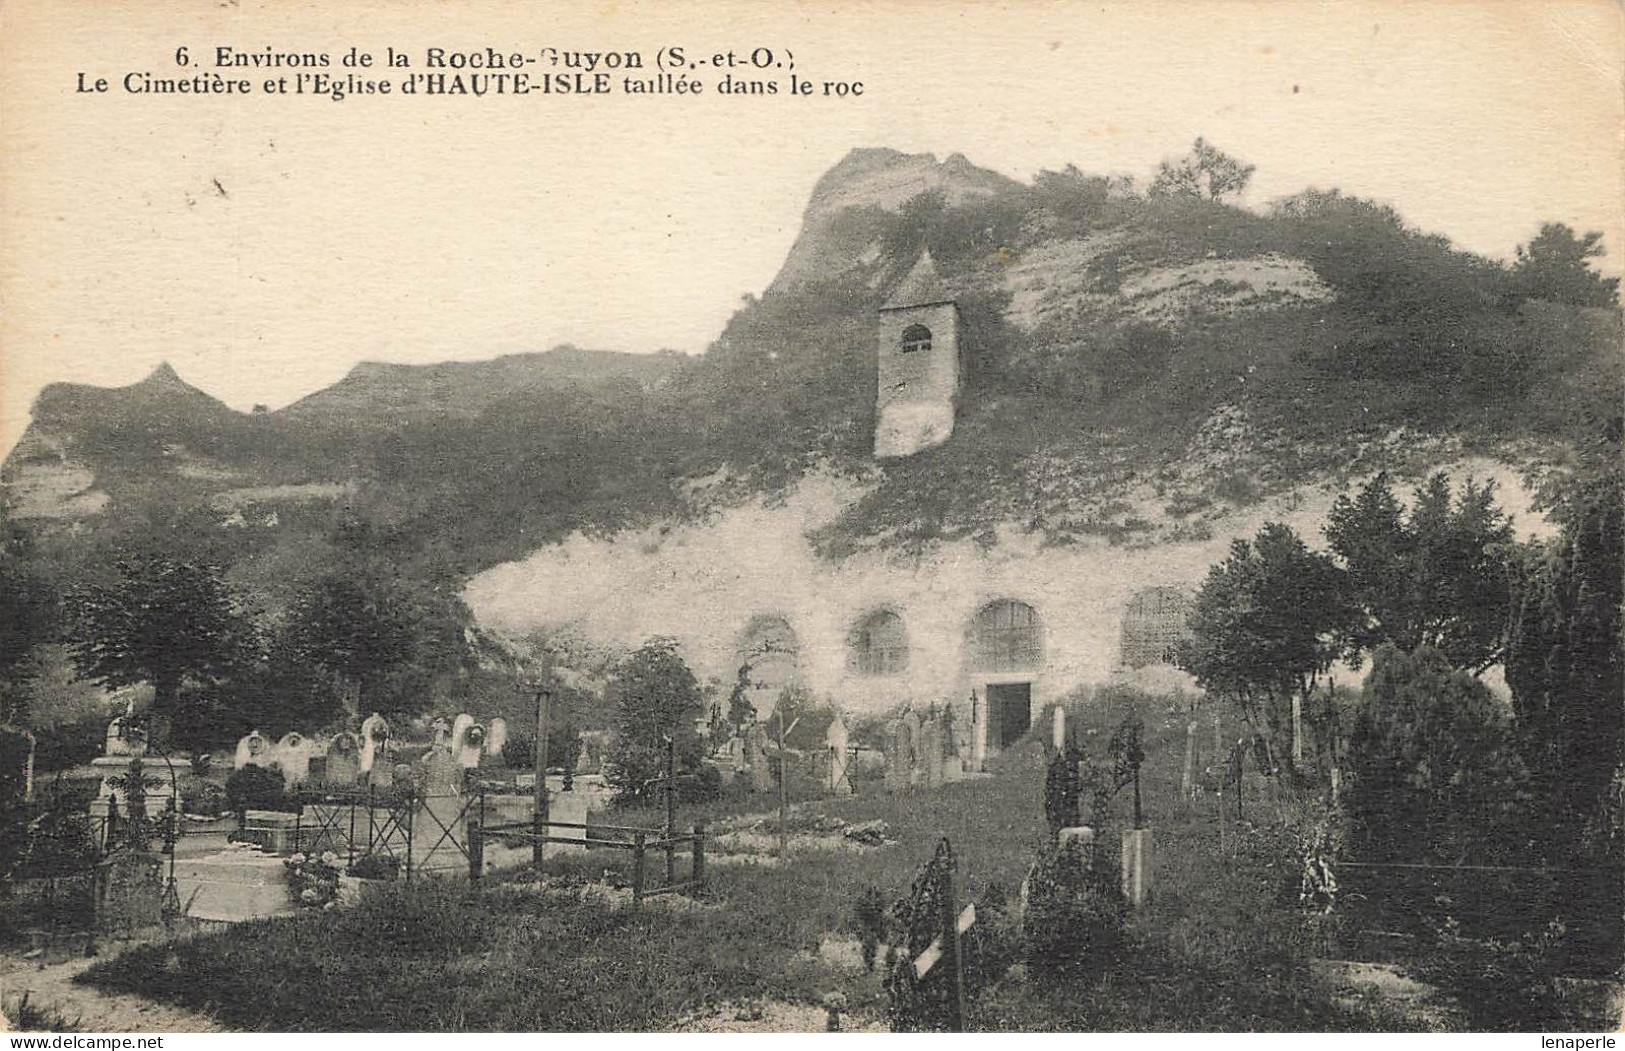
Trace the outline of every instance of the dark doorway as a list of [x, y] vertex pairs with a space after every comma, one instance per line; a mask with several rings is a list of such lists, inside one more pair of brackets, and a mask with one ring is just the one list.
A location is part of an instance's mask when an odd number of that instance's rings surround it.
[[1005, 684], [988, 684], [986, 692], [990, 719], [989, 726], [989, 743], [1000, 750], [1010, 746], [1028, 730], [1031, 720], [1031, 683], [1009, 683]]

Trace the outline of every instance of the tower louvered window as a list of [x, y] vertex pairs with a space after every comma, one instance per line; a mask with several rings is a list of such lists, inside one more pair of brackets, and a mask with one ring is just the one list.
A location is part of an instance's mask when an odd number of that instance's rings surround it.
[[907, 353], [932, 350], [932, 334], [930, 329], [922, 325], [915, 324], [907, 327], [902, 334], [901, 345], [902, 352]]

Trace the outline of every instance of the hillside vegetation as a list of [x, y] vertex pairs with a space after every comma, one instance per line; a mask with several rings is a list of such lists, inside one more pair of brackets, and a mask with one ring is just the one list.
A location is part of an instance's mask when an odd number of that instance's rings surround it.
[[[868, 547], [920, 552], [948, 538], [995, 543], [997, 529], [1015, 525], [1059, 545], [1090, 537], [1141, 545], [1199, 535], [1215, 510], [1335, 475], [1383, 468], [1422, 469], [1441, 451], [1482, 453], [1536, 466], [1599, 429], [1621, 404], [1621, 323], [1616, 288], [1589, 268], [1597, 238], [1550, 224], [1507, 266], [1456, 250], [1445, 238], [1414, 230], [1386, 205], [1312, 189], [1253, 212], [1230, 203], [1247, 170], [1201, 142], [1190, 158], [1167, 164], [1148, 190], [1067, 167], [1022, 185], [953, 157], [944, 162], [882, 150], [856, 150], [820, 180], [796, 245], [766, 293], [746, 299], [704, 356], [628, 355], [563, 348], [483, 362], [431, 366], [361, 365], [340, 383], [277, 412], [236, 413], [164, 368], [127, 389], [51, 386], [38, 399], [31, 428], [4, 464], [11, 567], [53, 590], [105, 575], [116, 553], [144, 544], [222, 565], [268, 623], [286, 615], [304, 586], [362, 561], [436, 597], [425, 605], [457, 610], [456, 591], [471, 575], [579, 531], [593, 536], [700, 517], [823, 470], [859, 481], [860, 496], [814, 539], [826, 559]], [[968, 359], [954, 437], [936, 449], [881, 465], [873, 460], [876, 307], [926, 247], [960, 301]]]

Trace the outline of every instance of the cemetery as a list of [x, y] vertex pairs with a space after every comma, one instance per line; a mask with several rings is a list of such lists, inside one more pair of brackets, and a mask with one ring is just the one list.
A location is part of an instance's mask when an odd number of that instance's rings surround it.
[[[543, 633], [524, 640], [464, 637], [479, 658], [419, 693], [390, 693], [338, 675], [201, 687], [145, 670], [104, 672], [81, 720], [0, 733], [0, 980], [64, 1020], [158, 1016], [175, 1029], [264, 1031], [1003, 1030], [1449, 1031], [1603, 1027], [1620, 1015], [1625, 809], [1608, 739], [1617, 692], [1585, 665], [1554, 662], [1552, 638], [1588, 633], [1617, 647], [1619, 632], [1570, 600], [1601, 588], [1573, 530], [1514, 566], [1491, 488], [1432, 480], [1406, 519], [1381, 475], [1334, 504], [1324, 535], [1346, 564], [1372, 557], [1370, 535], [1397, 536], [1393, 561], [1448, 543], [1475, 556], [1420, 628], [1405, 622], [1412, 609], [1275, 522], [1234, 545], [1196, 593], [1152, 588], [1122, 611], [1119, 667], [1108, 678], [1060, 683], [1036, 609], [996, 599], [972, 617], [966, 672], [938, 694], [848, 705], [804, 681], [783, 620], [752, 620], [732, 679], [696, 676], [681, 640], [659, 636], [606, 653]], [[858, 672], [893, 673], [909, 661], [900, 617], [876, 613], [857, 636]], [[95, 601], [113, 634], [152, 607], [141, 587]], [[309, 621], [342, 641], [347, 621], [311, 600]], [[372, 671], [377, 679], [414, 671], [404, 647]], [[1531, 579], [1516, 608], [1505, 579], [1516, 569]], [[190, 571], [169, 562], [154, 571], [162, 583]], [[1504, 686], [1480, 677], [1500, 660]], [[1405, 570], [1437, 585], [1431, 564]]]
[[[1381, 993], [1382, 979], [1338, 960], [1361, 935], [1331, 911], [1336, 881], [1319, 878], [1330, 848], [1303, 835], [1324, 819], [1320, 796], [1255, 749], [1240, 725], [1184, 694], [1156, 695], [1107, 687], [1053, 706], [982, 771], [968, 771], [943, 710], [899, 710], [881, 727], [879, 756], [854, 743], [843, 719], [808, 719], [823, 747], [778, 747], [807, 741], [756, 722], [712, 751], [725, 791], [703, 802], [657, 791], [655, 806], [614, 806], [613, 793], [582, 749], [575, 769], [547, 771], [547, 838], [534, 836], [535, 777], [504, 762], [502, 720], [434, 719], [426, 742], [409, 744], [379, 714], [330, 736], [246, 734], [233, 752], [229, 779], [257, 769], [297, 776], [277, 807], [179, 818], [167, 765], [117, 719], [93, 768], [105, 778], [87, 808], [88, 828], [102, 846], [89, 929], [31, 930], [40, 967], [97, 951], [81, 983], [191, 1009], [200, 1025], [253, 1029], [511, 1029], [1034, 1028], [1438, 1028], [1461, 1023], [1460, 1006], [1426, 986], [1408, 1000]], [[1175, 1007], [1196, 994], [1213, 1007], [1198, 1023]], [[1572, 1011], [1595, 1011], [1598, 991], [1575, 985]], [[375, 994], [358, 1001], [348, 983], [364, 982]], [[459, 983], [473, 960], [482, 979]]]

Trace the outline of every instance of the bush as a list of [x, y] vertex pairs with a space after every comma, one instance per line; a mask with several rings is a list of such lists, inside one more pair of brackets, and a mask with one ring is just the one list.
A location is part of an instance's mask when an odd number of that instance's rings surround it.
[[392, 855], [380, 853], [370, 853], [355, 861], [350, 867], [350, 875], [359, 879], [393, 880], [398, 877], [401, 866], [400, 859]]
[[1512, 940], [1465, 938], [1456, 922], [1448, 917], [1435, 928], [1430, 950], [1421, 963], [1421, 976], [1457, 999], [1468, 1014], [1473, 1030], [1524, 1032], [1568, 1028], [1578, 1021], [1563, 1017], [1563, 996], [1556, 980], [1561, 970], [1556, 958], [1567, 933], [1561, 923], [1555, 920], [1543, 930]]
[[1362, 861], [1473, 863], [1517, 863], [1517, 846], [1529, 838], [1519, 819], [1524, 807], [1524, 777], [1501, 706], [1481, 681], [1452, 667], [1440, 652], [1425, 646], [1408, 655], [1388, 644], [1376, 652], [1349, 745], [1350, 786], [1345, 795], [1351, 821], [1351, 845]]
[[714, 764], [704, 761], [695, 773], [680, 776], [678, 780], [678, 800], [683, 803], [697, 803], [710, 802], [720, 798], [723, 794], [723, 782], [721, 770]]
[[246, 766], [233, 772], [226, 781], [225, 793], [229, 809], [239, 812], [249, 809], [277, 810], [286, 809], [289, 805], [283, 775], [280, 771], [270, 768], [255, 766]]
[[511, 735], [506, 740], [501, 749], [501, 755], [506, 766], [511, 769], [529, 770], [534, 767], [535, 757], [535, 736]]
[[1029, 972], [1041, 982], [1057, 986], [1098, 979], [1117, 962], [1122, 947], [1125, 910], [1117, 867], [1110, 859], [1110, 853], [1098, 844], [1044, 848], [1028, 879], [1028, 903], [1022, 930]]
[[885, 894], [876, 887], [868, 887], [860, 894], [854, 907], [853, 926], [860, 943], [863, 962], [867, 973], [873, 973], [880, 943], [887, 939], [887, 915], [888, 903]]
[[1049, 826], [1052, 832], [1079, 825], [1079, 802], [1083, 788], [1077, 767], [1082, 757], [1070, 746], [1055, 754], [1048, 767], [1044, 788], [1044, 807]]
[[337, 904], [339, 880], [338, 858], [334, 853], [328, 852], [318, 857], [301, 853], [295, 854], [284, 862], [287, 885], [291, 900], [301, 908], [330, 908]]
[[673, 640], [656, 637], [618, 664], [610, 689], [617, 711], [617, 722], [606, 759], [605, 775], [619, 802], [659, 804], [668, 760], [668, 739], [675, 742], [677, 774], [686, 775], [698, 772], [705, 746], [694, 725], [703, 712], [701, 690]]
[[215, 816], [232, 809], [226, 790], [220, 784], [201, 778], [188, 778], [180, 784], [179, 791], [183, 813], [210, 816]]
[[0, 1012], [18, 1032], [45, 1032], [56, 1033], [79, 1032], [80, 1017], [70, 1023], [60, 1010], [30, 1002], [30, 992], [24, 991], [18, 1000], [8, 999]]

